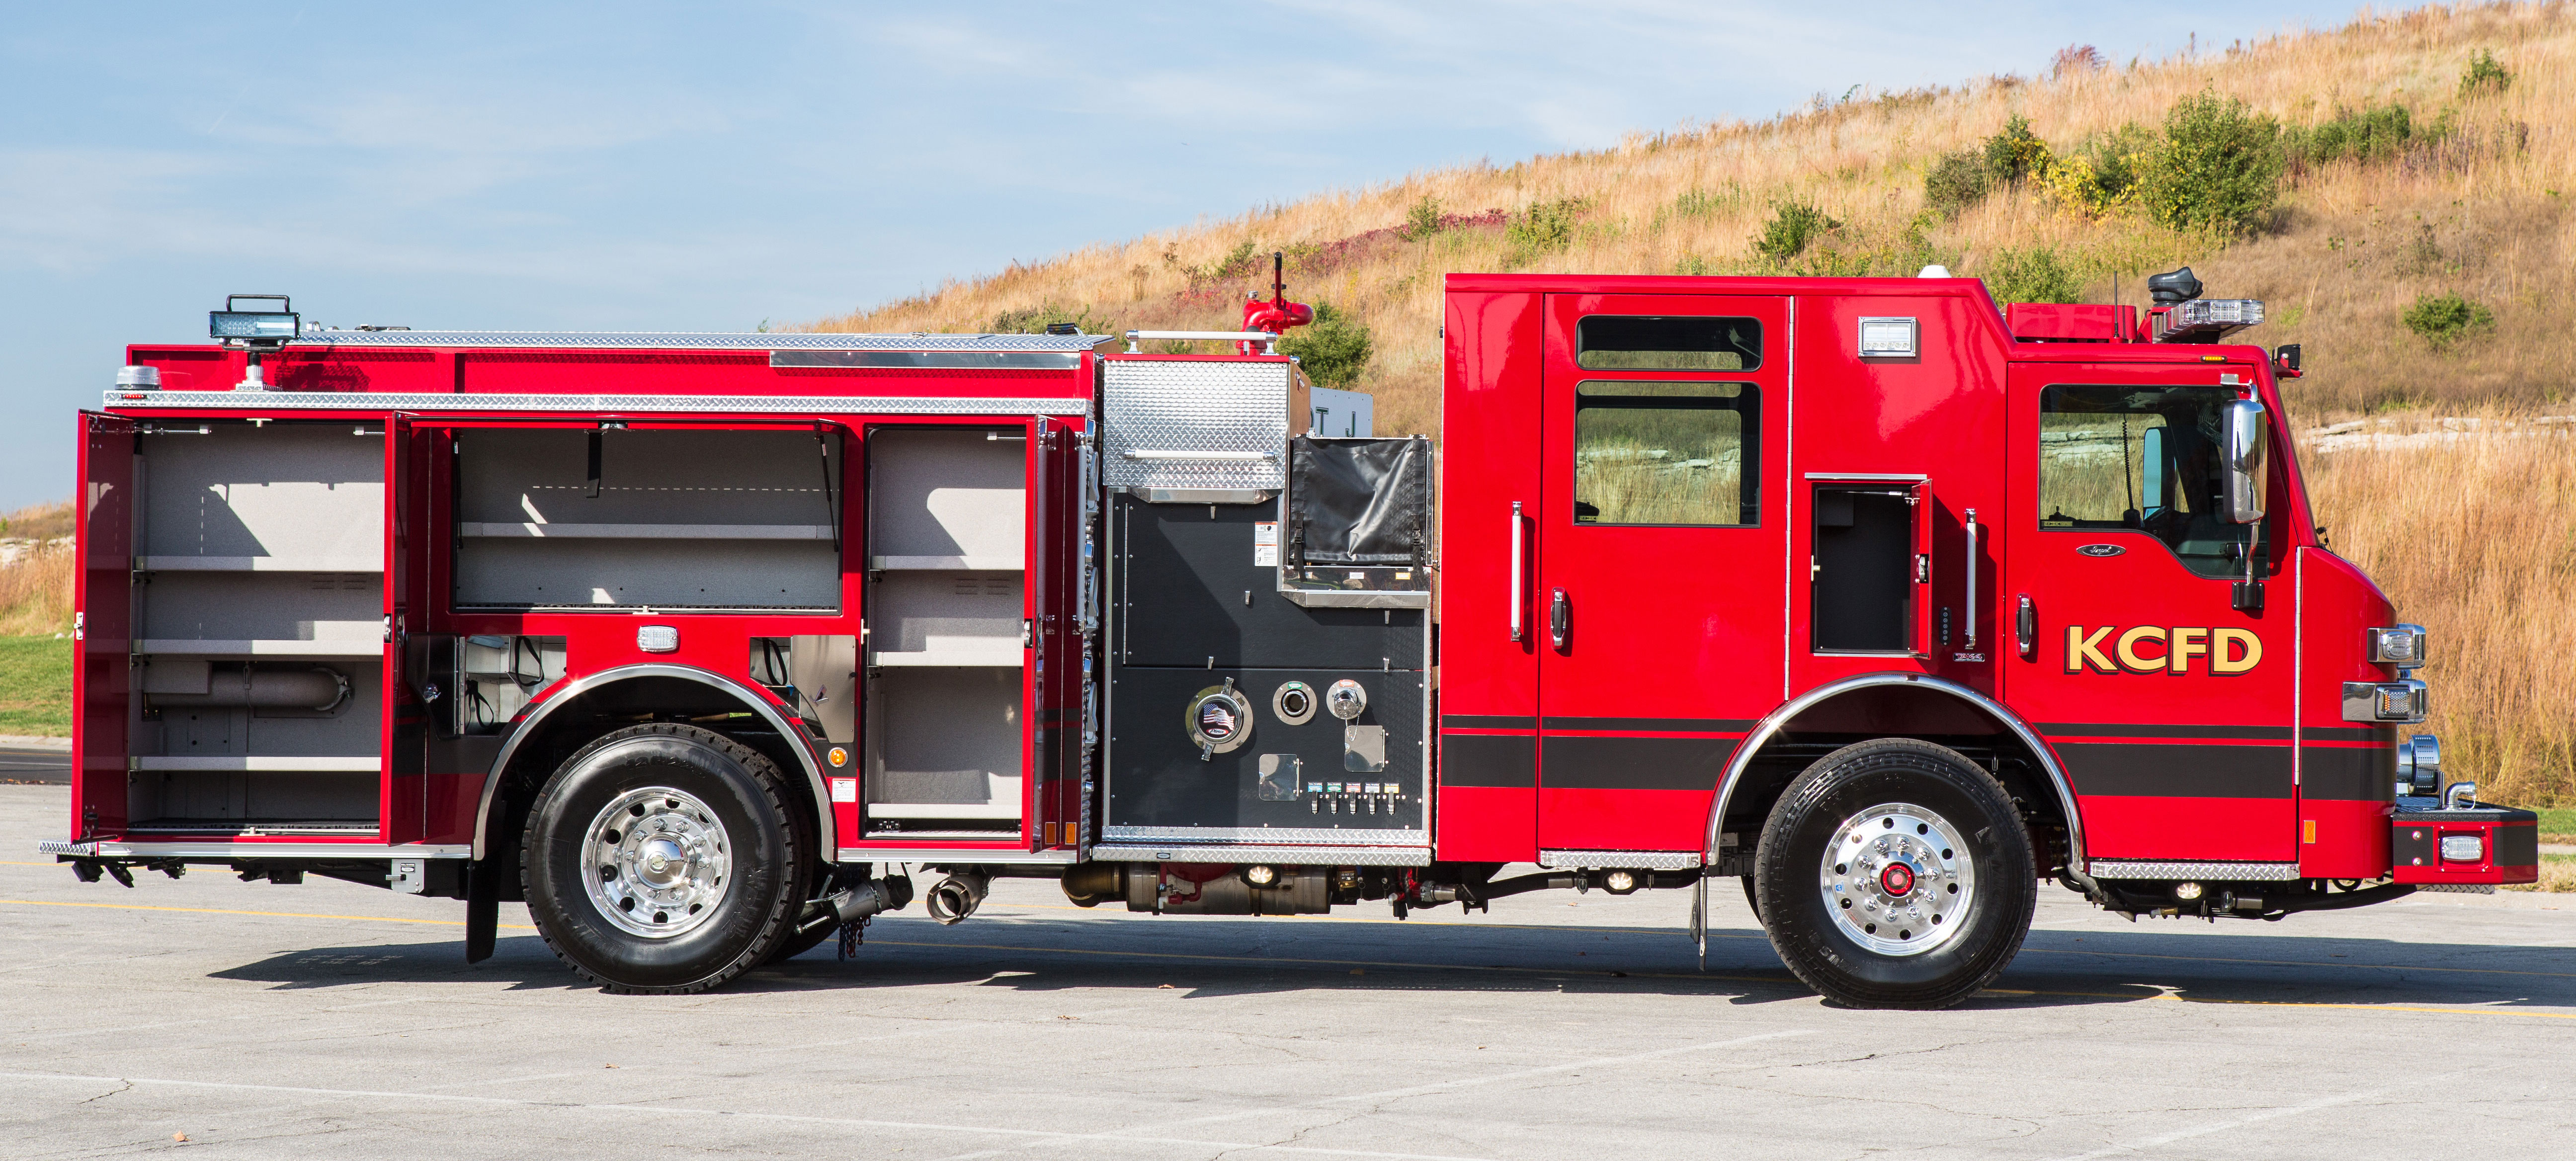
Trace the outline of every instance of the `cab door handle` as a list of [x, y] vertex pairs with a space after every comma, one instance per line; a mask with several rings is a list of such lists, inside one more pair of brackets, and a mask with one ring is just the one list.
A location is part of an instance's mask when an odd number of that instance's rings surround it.
[[1559, 649], [1566, 649], [1570, 636], [1570, 602], [1565, 589], [1557, 588], [1552, 591], [1549, 618], [1550, 633], [1553, 646]]
[[2020, 653], [2027, 659], [2034, 654], [2037, 635], [2037, 619], [2034, 601], [2028, 594], [2021, 594], [2018, 599], [2015, 623], [2016, 642]]

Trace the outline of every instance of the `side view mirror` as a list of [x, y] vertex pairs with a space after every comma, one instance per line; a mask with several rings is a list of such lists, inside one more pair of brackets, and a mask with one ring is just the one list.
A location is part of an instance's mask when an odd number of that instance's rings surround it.
[[2278, 378], [2297, 378], [2302, 376], [2302, 350], [2300, 344], [2283, 344], [2274, 351], [2273, 369]]
[[2235, 524], [2252, 524], [2264, 518], [2267, 486], [2266, 444], [2268, 417], [2263, 404], [2253, 400], [2236, 400], [2226, 405], [2223, 421], [2225, 487], [2223, 518]]

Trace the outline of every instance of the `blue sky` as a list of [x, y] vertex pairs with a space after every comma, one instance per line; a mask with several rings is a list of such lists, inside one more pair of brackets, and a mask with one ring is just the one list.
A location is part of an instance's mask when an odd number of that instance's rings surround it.
[[290, 292], [309, 321], [529, 329], [736, 329], [820, 317], [1079, 246], [1446, 164], [1607, 145], [1629, 130], [1768, 115], [1859, 84], [1887, 90], [2043, 69], [2055, 48], [2089, 42], [2116, 60], [2348, 20], [2352, 3], [2200, 5], [1608, 3], [937, 5], [548, 3], [333, 6], [329, 5], [31, 4], [0, 28], [0, 393], [0, 511], [71, 494], [74, 410], [97, 402], [128, 342], [202, 341], [204, 313], [230, 292]]

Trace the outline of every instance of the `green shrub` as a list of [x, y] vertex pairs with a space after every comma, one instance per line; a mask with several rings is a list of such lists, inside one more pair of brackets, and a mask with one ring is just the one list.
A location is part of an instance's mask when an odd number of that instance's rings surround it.
[[1942, 156], [1926, 174], [1924, 182], [1924, 201], [1926, 206], [1946, 217], [1953, 217], [1982, 200], [1987, 194], [1991, 177], [1982, 154], [1973, 150], [1959, 150]]
[[2016, 114], [2009, 119], [2003, 131], [1986, 139], [1982, 151], [1983, 161], [1993, 181], [2008, 184], [2026, 180], [2044, 161], [2050, 152], [2045, 143], [2032, 132], [2026, 119]]
[[1580, 212], [1588, 206], [1588, 198], [1573, 197], [1554, 201], [1532, 203], [1519, 219], [1506, 228], [1505, 241], [1524, 259], [1542, 253], [1564, 250], [1572, 242]]
[[1051, 324], [1069, 323], [1085, 334], [1116, 334], [1116, 323], [1112, 320], [1096, 314], [1087, 305], [1069, 309], [1046, 303], [1034, 307], [1002, 311], [993, 318], [989, 334], [1043, 334]]
[[1401, 237], [1409, 241], [1422, 241], [1440, 233], [1443, 228], [1442, 204], [1435, 198], [1425, 195], [1409, 208], [1405, 225], [1398, 231]]
[[2000, 303], [2073, 303], [2082, 297], [2084, 288], [2079, 274], [2050, 247], [2041, 246], [2025, 250], [1999, 249], [1989, 268], [1982, 276], [1992, 296]]
[[2285, 153], [2290, 157], [2312, 166], [2347, 159], [2365, 162], [2394, 156], [2418, 135], [2407, 107], [2393, 102], [2377, 109], [2338, 109], [2334, 118], [2311, 128], [2284, 132]]
[[1373, 353], [1373, 342], [1368, 327], [1326, 303], [1315, 305], [1315, 320], [1306, 327], [1290, 330], [1278, 343], [1279, 352], [1297, 357], [1304, 372], [1315, 385], [1336, 388], [1358, 379]]
[[2140, 185], [2144, 204], [2155, 221], [2172, 228], [2228, 234], [2249, 232], [2258, 226], [2277, 199], [2284, 159], [2279, 126], [2273, 118], [2252, 111], [2243, 101], [2206, 92], [2181, 100], [2168, 112], [2161, 141]]
[[2493, 311], [2455, 292], [2421, 295], [2402, 315], [2403, 324], [2435, 350], [2443, 350], [2477, 333], [2491, 329], [2495, 323]]
[[2509, 89], [2514, 76], [2497, 61], [2490, 50], [2482, 50], [2470, 60], [2459, 85], [2459, 93], [2464, 96], [2481, 92], [2501, 93]]
[[1810, 245], [1827, 233], [1840, 227], [1842, 223], [1813, 206], [1802, 202], [1784, 202], [1776, 204], [1774, 215], [1765, 225], [1754, 246], [1757, 253], [1776, 260], [1785, 261], [1803, 254]]

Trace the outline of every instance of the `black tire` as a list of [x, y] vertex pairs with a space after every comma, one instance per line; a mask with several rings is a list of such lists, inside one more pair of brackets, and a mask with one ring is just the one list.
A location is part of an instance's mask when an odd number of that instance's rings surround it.
[[[1792, 782], [1765, 822], [1756, 864], [1757, 910], [1777, 952], [1795, 975], [1832, 1001], [1854, 1007], [1936, 1009], [1958, 1004], [1986, 986], [2013, 960], [2027, 935], [2036, 901], [2036, 875], [2028, 834], [2003, 786], [1953, 750], [1913, 739], [1882, 739], [1848, 746], [1821, 759]], [[1937, 862], [1944, 832], [1966, 847], [1947, 865]], [[1825, 862], [1828, 853], [1877, 862], [1878, 872]], [[1921, 829], [1910, 845], [1894, 824], [1901, 818]], [[1966, 905], [1939, 892], [1966, 882]], [[1862, 931], [1865, 918], [1902, 931], [1893, 939], [1874, 924]]]
[[1748, 906], [1752, 911], [1757, 923], [1761, 922], [1761, 908], [1755, 875], [1748, 874], [1741, 877], [1741, 883]]
[[[579, 974], [613, 992], [647, 994], [695, 993], [715, 988], [770, 957], [801, 909], [802, 869], [811, 858], [787, 805], [792, 801], [779, 770], [760, 752], [707, 730], [678, 724], [648, 724], [618, 730], [589, 743], [559, 766], [532, 803], [523, 834], [523, 883], [531, 917], [551, 949]], [[707, 872], [722, 889], [703, 916], [694, 911], [678, 920], [686, 926], [667, 936], [634, 933], [610, 918], [589, 881], [604, 870], [589, 838], [592, 828], [614, 804], [656, 788], [679, 792], [665, 800], [689, 820], [720, 829], [726, 856], [721, 870]]]

